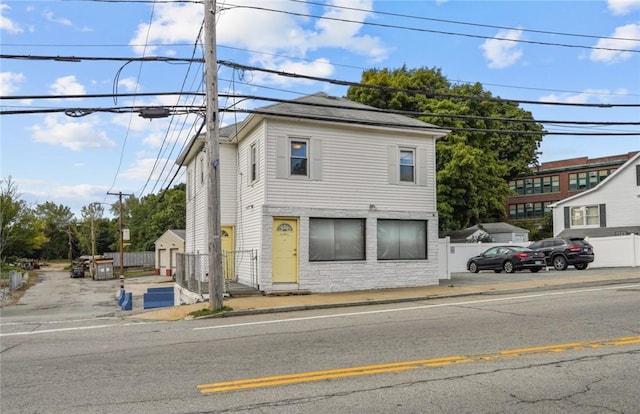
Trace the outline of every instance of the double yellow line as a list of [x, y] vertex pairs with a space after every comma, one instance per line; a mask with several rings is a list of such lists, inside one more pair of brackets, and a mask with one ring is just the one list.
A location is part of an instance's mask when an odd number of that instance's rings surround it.
[[584, 349], [626, 345], [640, 343], [640, 336], [631, 336], [602, 340], [586, 341], [501, 351], [496, 353], [472, 355], [468, 356], [455, 356], [391, 363], [325, 370], [239, 380], [197, 385], [202, 394], [284, 385], [341, 378], [362, 376], [427, 368], [432, 368], [465, 363], [491, 361], [537, 353], [561, 352]]

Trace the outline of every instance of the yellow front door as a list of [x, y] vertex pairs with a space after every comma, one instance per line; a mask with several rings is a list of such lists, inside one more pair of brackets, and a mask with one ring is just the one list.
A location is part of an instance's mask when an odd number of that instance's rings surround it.
[[233, 226], [221, 226], [221, 246], [223, 262], [223, 275], [226, 280], [235, 280], [235, 256], [233, 234]]
[[272, 233], [272, 279], [273, 283], [298, 283], [298, 258], [297, 254], [298, 240], [298, 220], [290, 218], [274, 218]]

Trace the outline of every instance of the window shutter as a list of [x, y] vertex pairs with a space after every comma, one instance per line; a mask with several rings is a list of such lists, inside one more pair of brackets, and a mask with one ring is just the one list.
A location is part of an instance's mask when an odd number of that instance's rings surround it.
[[323, 180], [323, 155], [322, 140], [318, 139], [312, 139], [310, 148], [311, 152], [311, 172], [310, 170], [312, 180]]
[[278, 136], [276, 139], [276, 178], [288, 178], [288, 157], [287, 138], [284, 136]]
[[637, 186], [640, 186], [640, 165], [636, 165], [636, 174]]
[[569, 207], [564, 207], [564, 228], [566, 229], [570, 228], [570, 211]]
[[600, 227], [606, 227], [606, 204], [600, 204], [599, 207], [599, 213]]
[[427, 186], [427, 152], [425, 148], [418, 148], [417, 153], [417, 179], [416, 181], [419, 186]]
[[399, 180], [399, 169], [398, 150], [395, 145], [388, 145], [388, 176], [389, 184], [398, 184]]

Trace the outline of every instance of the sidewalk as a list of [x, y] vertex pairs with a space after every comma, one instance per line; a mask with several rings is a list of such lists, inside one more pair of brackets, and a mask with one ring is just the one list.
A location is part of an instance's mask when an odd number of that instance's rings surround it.
[[[589, 269], [585, 271], [544, 272], [534, 275], [528, 273], [502, 274], [487, 273], [469, 274], [453, 274], [451, 279], [439, 281], [441, 285], [412, 288], [386, 289], [336, 293], [327, 293], [300, 295], [275, 296], [232, 297], [224, 299], [223, 304], [234, 310], [211, 316], [219, 317], [236, 316], [250, 314], [284, 312], [300, 310], [354, 306], [415, 301], [439, 298], [466, 296], [484, 294], [501, 294], [545, 290], [563, 287], [579, 287], [633, 283], [640, 283], [640, 268], [609, 268], [607, 269]], [[173, 321], [189, 318], [189, 313], [210, 307], [208, 302], [147, 310], [135, 310], [121, 314], [132, 319]], [[133, 290], [134, 296], [141, 295], [148, 287], [165, 285], [159, 278], [157, 282], [132, 284], [128, 284], [127, 290]]]

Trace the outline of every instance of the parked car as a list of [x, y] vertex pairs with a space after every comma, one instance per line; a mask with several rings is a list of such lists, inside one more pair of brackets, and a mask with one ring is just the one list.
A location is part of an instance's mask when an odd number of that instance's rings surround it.
[[492, 270], [497, 273], [504, 271], [508, 273], [512, 273], [516, 271], [527, 269], [534, 273], [540, 271], [545, 265], [545, 258], [543, 253], [525, 247], [508, 245], [510, 246], [498, 246], [490, 248], [481, 254], [471, 258], [467, 262], [467, 269], [474, 274], [481, 270]]
[[71, 278], [76, 278], [76, 277], [80, 278], [84, 278], [85, 276], [85, 271], [84, 267], [80, 265], [81, 266], [76, 265], [71, 269], [70, 274]]
[[573, 265], [577, 270], [583, 270], [587, 268], [589, 263], [593, 262], [595, 257], [593, 246], [588, 243], [584, 238], [574, 237], [569, 238], [551, 238], [545, 239], [532, 243], [528, 248], [544, 253], [547, 265], [552, 266], [557, 270], [566, 270], [569, 265]]

